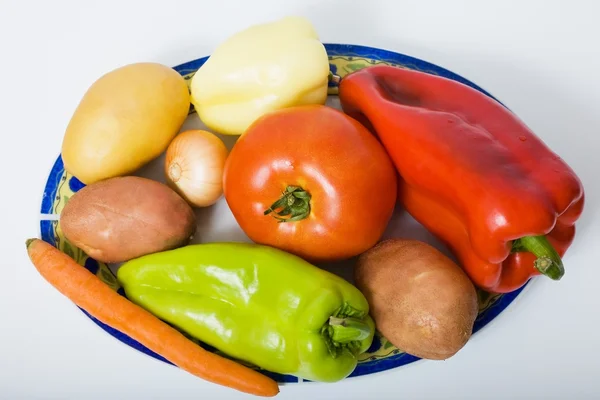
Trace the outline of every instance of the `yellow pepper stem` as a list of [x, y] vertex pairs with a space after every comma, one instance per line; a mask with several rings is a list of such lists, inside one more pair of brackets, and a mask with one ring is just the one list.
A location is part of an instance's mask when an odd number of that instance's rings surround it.
[[341, 81], [341, 77], [337, 75], [333, 74], [330, 70], [329, 75], [329, 81], [335, 85], [339, 85], [340, 81]]

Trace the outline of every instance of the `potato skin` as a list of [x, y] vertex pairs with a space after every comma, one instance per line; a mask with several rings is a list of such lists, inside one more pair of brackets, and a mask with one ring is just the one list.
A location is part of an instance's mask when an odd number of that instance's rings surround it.
[[388, 239], [359, 256], [355, 270], [355, 283], [368, 300], [378, 330], [395, 346], [409, 354], [422, 358], [438, 360], [449, 358], [458, 352], [469, 340], [478, 311], [478, 297], [474, 286], [459, 266], [435, 248], [423, 242], [406, 239]]
[[196, 217], [188, 203], [165, 184], [145, 178], [133, 176], [113, 178], [98, 182], [83, 188], [72, 196], [65, 206], [60, 216], [60, 225], [66, 239], [96, 260], [109, 263], [121, 262], [154, 252], [176, 248], [186, 244], [196, 231]]
[[161, 154], [176, 135], [187, 117], [190, 105], [189, 91], [185, 79], [175, 70], [162, 64], [149, 62], [142, 62], [125, 65], [110, 71], [96, 80], [85, 93], [76, 108], [65, 131], [62, 146], [62, 157], [65, 169], [85, 184], [89, 184], [112, 177], [129, 175]]

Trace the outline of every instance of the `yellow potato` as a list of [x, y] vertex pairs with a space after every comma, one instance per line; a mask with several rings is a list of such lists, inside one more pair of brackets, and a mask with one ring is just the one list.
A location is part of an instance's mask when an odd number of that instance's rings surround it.
[[89, 184], [112, 177], [127, 175], [138, 169], [164, 152], [181, 127], [187, 116], [190, 104], [190, 97], [186, 82], [180, 74], [170, 67], [155, 63], [134, 63], [116, 69], [102, 76], [87, 90], [72, 116], [65, 133], [62, 146], [62, 156], [65, 169], [85, 184]]

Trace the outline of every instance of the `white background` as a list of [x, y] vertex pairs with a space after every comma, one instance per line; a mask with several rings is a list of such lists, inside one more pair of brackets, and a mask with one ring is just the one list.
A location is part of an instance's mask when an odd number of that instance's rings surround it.
[[599, 3], [595, 1], [363, 1], [313, 0], [281, 1], [89, 1], [14, 1], [0, 1], [0, 132], [3, 144], [0, 163], [4, 184], [0, 189], [3, 218], [0, 231], [0, 399], [241, 399], [250, 397], [203, 381], [133, 350], [105, 333], [37, 275], [26, 257], [24, 239], [38, 235], [39, 209], [43, 185], [60, 148], [62, 134], [72, 112], [86, 88], [101, 74], [125, 63], [148, 60], [174, 65], [209, 54], [221, 40], [247, 26], [292, 13], [310, 17], [323, 41], [362, 44], [391, 49], [439, 64], [481, 85], [511, 108], [576, 170], [586, 186], [587, 202], [575, 243], [564, 260], [567, 272], [562, 282], [538, 279], [498, 318], [476, 335], [458, 355], [444, 362], [420, 362], [399, 369], [329, 385], [312, 384], [283, 386], [279, 399], [600, 399], [599, 249], [600, 229], [598, 210], [600, 133], [600, 39]]

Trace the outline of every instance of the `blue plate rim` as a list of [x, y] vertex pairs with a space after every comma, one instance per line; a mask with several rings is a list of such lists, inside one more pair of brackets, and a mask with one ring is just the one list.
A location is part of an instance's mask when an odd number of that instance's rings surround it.
[[[398, 52], [364, 45], [336, 43], [323, 43], [329, 57], [350, 57], [367, 58], [416, 69], [458, 81], [479, 91], [502, 104], [501, 102], [481, 87], [461, 76], [436, 64]], [[60, 154], [52, 167], [45, 186], [40, 209], [42, 217], [40, 221], [40, 231], [42, 239], [55, 246], [53, 226], [56, 222], [50, 219], [44, 219], [43, 215], [53, 215], [53, 203], [65, 168]], [[396, 355], [381, 359], [359, 363], [349, 378], [362, 376], [396, 368], [421, 360], [420, 358], [404, 353], [400, 353]], [[474, 325], [473, 334], [478, 332], [503, 312], [519, 295], [529, 283], [512, 292], [504, 294], [484, 312], [478, 315]], [[81, 311], [106, 332], [123, 343], [151, 357], [171, 365], [169, 361], [117, 330], [99, 321], [80, 307]], [[177, 65], [172, 68], [184, 76], [196, 71], [210, 56], [206, 56]], [[286, 375], [259, 370], [263, 374], [271, 377], [281, 384], [300, 382], [307, 382], [290, 375]], [[75, 181], [68, 183], [78, 189], [85, 186], [74, 178], [70, 179]]]

